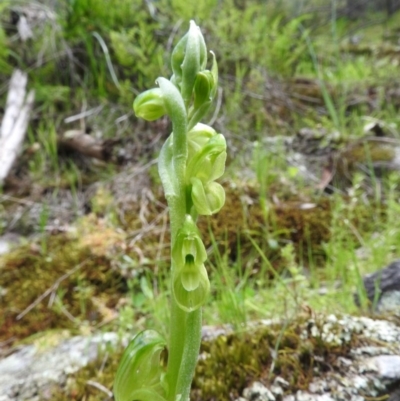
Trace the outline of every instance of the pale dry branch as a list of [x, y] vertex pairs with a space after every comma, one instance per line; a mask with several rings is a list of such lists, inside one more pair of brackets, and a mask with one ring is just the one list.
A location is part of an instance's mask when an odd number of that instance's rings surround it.
[[17, 157], [20, 152], [27, 128], [30, 114], [34, 100], [34, 92], [30, 91], [26, 97], [27, 74], [19, 70], [15, 70], [10, 81], [4, 117], [3, 118], [0, 129], [0, 184], [7, 177]]
[[112, 145], [117, 141], [110, 141], [112, 140], [105, 141], [97, 139], [90, 135], [80, 130], [68, 130], [58, 141], [58, 148], [68, 148], [76, 151], [86, 156], [106, 161], [110, 159], [112, 154]]

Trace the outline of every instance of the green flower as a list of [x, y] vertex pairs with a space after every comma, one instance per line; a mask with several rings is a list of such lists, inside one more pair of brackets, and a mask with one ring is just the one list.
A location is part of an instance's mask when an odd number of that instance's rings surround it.
[[191, 312], [202, 306], [206, 301], [208, 297], [210, 289], [210, 285], [207, 273], [204, 264], [196, 265], [192, 257], [188, 256], [184, 266], [174, 271], [173, 276], [173, 293], [176, 301], [180, 308], [187, 312]]
[[188, 183], [194, 177], [199, 178], [204, 184], [215, 180], [223, 175], [225, 168], [226, 156], [227, 158], [226, 149], [226, 140], [222, 134], [217, 134], [208, 140], [205, 146], [192, 157], [188, 162], [186, 173]]
[[133, 104], [133, 108], [136, 116], [144, 119], [148, 121], [153, 121], [161, 117], [166, 114], [166, 110], [163, 96], [162, 92], [160, 88], [154, 88], [144, 92], [137, 96]]
[[223, 187], [219, 183], [215, 182], [209, 182], [205, 184], [199, 179], [195, 177], [191, 178], [192, 188], [192, 198], [193, 204], [196, 210], [199, 215], [211, 215], [219, 212], [225, 203], [225, 192]]
[[184, 223], [178, 231], [177, 236], [172, 249], [172, 257], [174, 262], [173, 279], [173, 291], [175, 299], [179, 306], [186, 311], [193, 311], [202, 305], [206, 300], [208, 296], [210, 286], [208, 276], [204, 264], [207, 258], [206, 250], [200, 236], [198, 229], [190, 215], [187, 215]]
[[199, 215], [210, 215], [219, 211], [223, 206], [225, 202], [225, 193], [223, 187], [214, 181], [223, 175], [225, 168], [226, 156], [226, 141], [222, 134], [213, 134], [212, 129], [202, 129], [201, 125], [197, 124], [198, 129], [194, 129], [189, 136], [189, 155], [186, 173], [186, 179], [188, 187], [191, 192], [191, 199], [196, 210]]
[[204, 147], [213, 136], [217, 135], [217, 132], [212, 128], [206, 124], [198, 123], [193, 129], [189, 131], [187, 135], [188, 145], [188, 161], [198, 152]]
[[193, 260], [194, 264], [197, 265], [203, 264], [207, 258], [207, 253], [203, 243], [198, 229], [191, 216], [186, 214], [185, 222], [178, 231], [172, 250], [172, 257], [175, 263], [175, 268], [179, 269], [184, 267], [188, 260], [188, 258]]

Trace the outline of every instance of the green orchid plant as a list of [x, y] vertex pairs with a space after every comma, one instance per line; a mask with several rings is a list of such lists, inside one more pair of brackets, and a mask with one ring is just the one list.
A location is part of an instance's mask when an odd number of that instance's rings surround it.
[[135, 99], [133, 107], [137, 116], [149, 121], [168, 115], [172, 122], [173, 131], [162, 147], [158, 160], [158, 169], [169, 208], [171, 237], [171, 285], [172, 293], [169, 337], [167, 341], [154, 330], [145, 330], [135, 337], [125, 350], [114, 381], [115, 401], [188, 401], [201, 342], [201, 307], [206, 302], [210, 289], [210, 283], [204, 263], [207, 258], [207, 252], [196, 224], [199, 215], [211, 215], [219, 211], [225, 203], [225, 193], [223, 187], [215, 181], [224, 174], [226, 155], [226, 142], [224, 136], [199, 121], [209, 110], [217, 91], [218, 69], [215, 55], [211, 51], [212, 67], [207, 69], [207, 48], [202, 34], [195, 22], [191, 20], [189, 30], [180, 40], [172, 52], [171, 61], [173, 75], [169, 80], [160, 76], [157, 80], [158, 87], [145, 91]]

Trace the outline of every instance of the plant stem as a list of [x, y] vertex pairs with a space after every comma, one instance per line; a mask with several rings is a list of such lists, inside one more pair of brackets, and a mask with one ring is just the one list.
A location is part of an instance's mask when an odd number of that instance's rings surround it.
[[[172, 136], [173, 146], [173, 154], [174, 178], [177, 185], [176, 191], [174, 195], [167, 198], [170, 211], [171, 250], [179, 228], [181, 227], [184, 221], [186, 212], [186, 192], [185, 184], [187, 149], [187, 134], [186, 130], [187, 124], [186, 118], [182, 118], [181, 113], [176, 113], [180, 118], [173, 118], [173, 132]], [[193, 328], [188, 328], [189, 315], [194, 313], [188, 313], [180, 308], [172, 296], [171, 303], [171, 312], [168, 350], [169, 350], [166, 380], [168, 385], [167, 401], [175, 401], [177, 393], [177, 386], [181, 379], [181, 375], [188, 376], [185, 370], [182, 370], [182, 363], [185, 356], [188, 345], [187, 331], [189, 331], [189, 341], [193, 336], [192, 332]], [[189, 390], [185, 389], [185, 394], [190, 391], [191, 380], [186, 386]], [[194, 367], [190, 372], [190, 377], [193, 377]], [[197, 323], [196, 329], [201, 331], [201, 322], [199, 328]], [[196, 353], [194, 364], [195, 367], [197, 360], [197, 355]], [[163, 80], [160, 80], [160, 85], [164, 84]], [[174, 270], [173, 262], [170, 270]], [[174, 108], [178, 109], [178, 105], [173, 105]], [[160, 175], [162, 174], [162, 170], [160, 170]]]
[[167, 401], [175, 401], [177, 383], [179, 375], [183, 355], [185, 340], [186, 342], [186, 322], [187, 312], [183, 311], [177, 304], [173, 296], [171, 302], [171, 308], [170, 329], [169, 336], [168, 359], [167, 374], [166, 378], [168, 385], [168, 392]]
[[181, 401], [185, 401], [189, 400], [191, 385], [195, 371], [199, 353], [201, 341], [202, 313], [200, 307], [194, 311], [187, 314], [185, 340], [180, 370], [176, 388], [176, 393], [181, 395]]

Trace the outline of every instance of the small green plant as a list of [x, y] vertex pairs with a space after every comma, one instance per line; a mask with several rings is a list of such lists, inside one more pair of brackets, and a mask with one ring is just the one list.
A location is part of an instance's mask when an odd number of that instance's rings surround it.
[[207, 299], [210, 289], [210, 284], [204, 264], [207, 258], [207, 253], [196, 224], [199, 215], [210, 215], [219, 211], [225, 203], [225, 193], [223, 187], [214, 181], [224, 174], [226, 155], [226, 139], [210, 127], [199, 122], [208, 111], [217, 91], [218, 71], [215, 56], [212, 52], [212, 69], [207, 71], [207, 49], [199, 27], [191, 20], [189, 31], [178, 43], [172, 53], [171, 61], [173, 74], [170, 80], [162, 77], [157, 79], [158, 87], [139, 94], [134, 103], [134, 110], [137, 116], [152, 122], [166, 114], [172, 119], [173, 131], [163, 146], [159, 156], [158, 169], [169, 208], [171, 233], [171, 280], [172, 294], [169, 338], [167, 342], [154, 330], [146, 330], [138, 334], [127, 347], [120, 363], [114, 383], [115, 401], [185, 401], [189, 399], [190, 390], [201, 342], [201, 307]]

